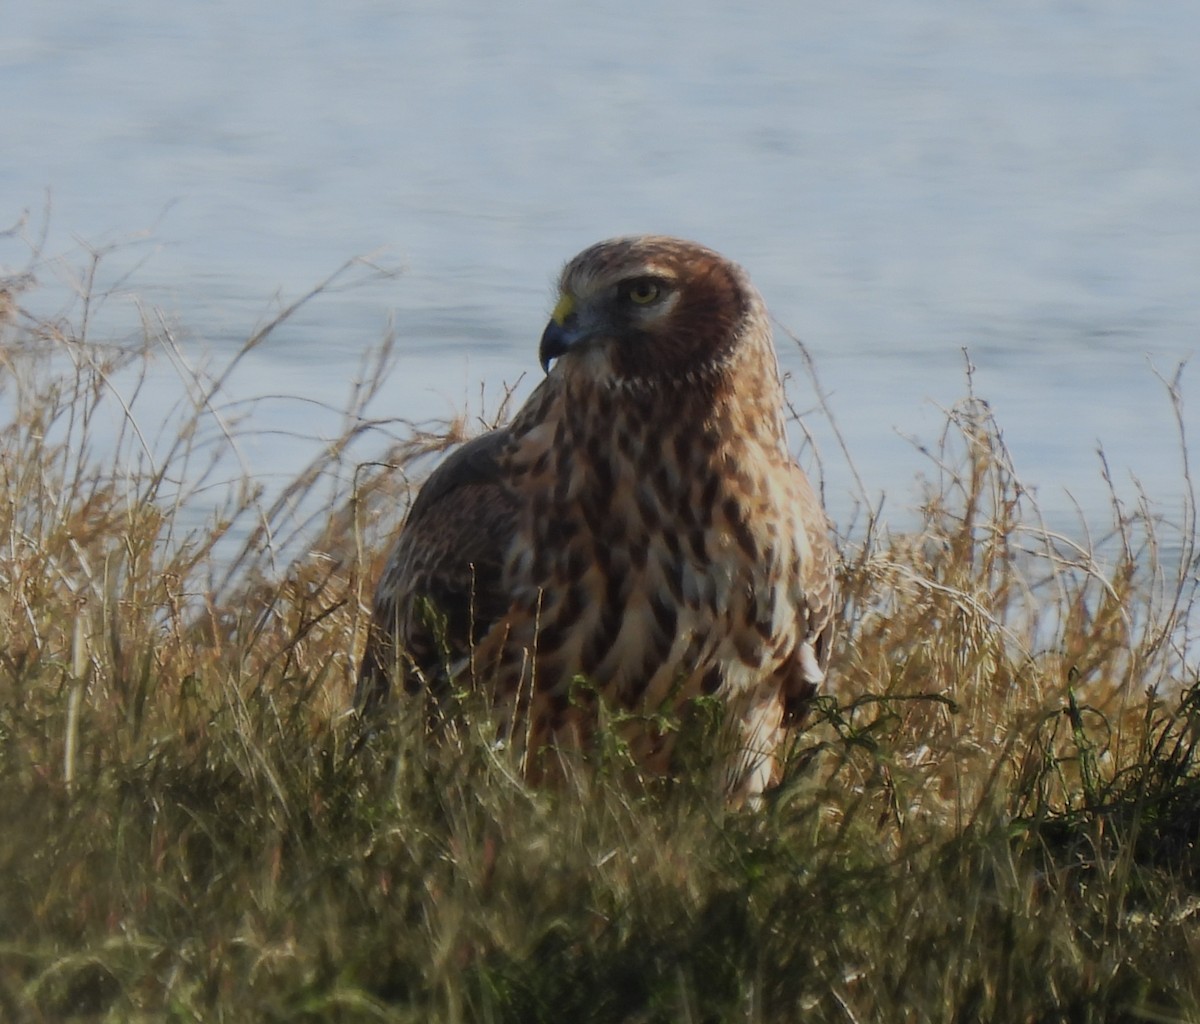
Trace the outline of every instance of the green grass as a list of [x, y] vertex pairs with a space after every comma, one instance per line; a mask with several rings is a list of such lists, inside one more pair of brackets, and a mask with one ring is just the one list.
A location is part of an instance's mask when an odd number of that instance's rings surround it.
[[[358, 387], [348, 402], [345, 433], [272, 502], [246, 477], [227, 492], [214, 488], [244, 429], [220, 403], [223, 379], [189, 369], [167, 330], [149, 325], [144, 346], [118, 350], [83, 336], [87, 320], [49, 322], [24, 315], [16, 283], [0, 317], [0, 723], [0, 1019], [15, 1021], [1200, 1021], [1200, 775], [1196, 762], [1200, 707], [1190, 637], [1195, 529], [1190, 480], [1176, 521], [1167, 523], [1144, 496], [1114, 501], [1108, 533], [1091, 546], [1051, 534], [1019, 480], [985, 404], [972, 394], [949, 413], [940, 446], [913, 461], [929, 480], [912, 529], [893, 533], [869, 515], [843, 543], [841, 626], [830, 677], [837, 682], [790, 753], [783, 782], [756, 812], [730, 812], [714, 793], [700, 752], [695, 773], [673, 780], [637, 779], [613, 747], [547, 788], [528, 787], [494, 737], [485, 704], [470, 697], [437, 744], [413, 720], [350, 758], [357, 731], [346, 713], [379, 554], [402, 509], [403, 473], [350, 458], [372, 385]], [[142, 423], [118, 401], [163, 360], [178, 365], [193, 403], [165, 425]], [[432, 452], [463, 433], [459, 422], [441, 436], [407, 432], [386, 461], [418, 477]], [[229, 494], [205, 520], [190, 512], [210, 493]], [[124, 426], [115, 445], [97, 440], [104, 417]], [[390, 357], [386, 345], [361, 378], [380, 380]]]

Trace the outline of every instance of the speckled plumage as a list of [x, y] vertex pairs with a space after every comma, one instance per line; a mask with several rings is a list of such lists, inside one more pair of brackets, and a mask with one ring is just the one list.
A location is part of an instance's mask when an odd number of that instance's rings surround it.
[[[783, 394], [766, 309], [742, 269], [710, 250], [675, 238], [641, 236], [600, 242], [571, 260], [562, 272], [555, 314], [542, 338], [542, 362], [554, 365], [509, 425], [464, 444], [431, 475], [413, 504], [376, 594], [374, 620], [359, 679], [357, 705], [367, 713], [387, 702], [396, 679], [409, 691], [444, 686], [448, 675], [470, 674], [510, 716], [531, 748], [585, 743], [596, 713], [588, 692], [639, 714], [681, 709], [696, 696], [714, 696], [726, 711], [727, 791], [735, 801], [760, 793], [773, 777], [775, 749], [820, 684], [828, 657], [835, 556], [821, 504], [787, 449]], [[625, 729], [631, 753], [651, 770], [667, 770], [673, 734], [634, 725]], [[589, 682], [582, 700], [571, 684], [581, 676]]]

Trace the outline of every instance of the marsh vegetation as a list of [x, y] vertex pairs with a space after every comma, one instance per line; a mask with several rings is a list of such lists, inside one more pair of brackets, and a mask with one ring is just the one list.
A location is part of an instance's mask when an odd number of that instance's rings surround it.
[[[549, 787], [528, 786], [471, 694], [437, 745], [414, 720], [348, 757], [358, 731], [347, 712], [371, 587], [408, 492], [440, 450], [475, 429], [466, 417], [439, 430], [407, 430], [383, 457], [359, 464], [356, 443], [375, 426], [363, 411], [393, 358], [385, 340], [347, 399], [343, 430], [289, 483], [268, 496], [248, 473], [228, 475], [250, 421], [222, 402], [222, 386], [241, 356], [214, 372], [196, 369], [163, 322], [147, 316], [142, 343], [118, 346], [90, 335], [86, 314], [53, 321], [25, 314], [21, 281], [12, 280], [0, 305], [0, 1018], [13, 1021], [1041, 1021], [1186, 1021], [1200, 1016], [1199, 691], [1195, 678], [1196, 522], [1185, 444], [1180, 443], [1181, 506], [1167, 509], [1116, 484], [1103, 528], [1090, 508], [1070, 537], [1048, 529], [1017, 473], [984, 400], [972, 393], [948, 413], [940, 442], [912, 456], [926, 483], [910, 527], [891, 531], [867, 503], [842, 533], [841, 610], [829, 692], [791, 748], [782, 781], [757, 812], [730, 812], [706, 782], [701, 741], [694, 773], [672, 780], [638, 778], [614, 743]], [[165, 424], [138, 419], [139, 379], [163, 360], [176, 367], [187, 402]], [[1181, 403], [1177, 381], [1165, 381], [1164, 402]]]

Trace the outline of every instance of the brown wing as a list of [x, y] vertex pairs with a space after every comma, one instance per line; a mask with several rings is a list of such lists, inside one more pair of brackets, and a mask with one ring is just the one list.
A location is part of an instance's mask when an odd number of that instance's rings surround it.
[[515, 528], [517, 501], [503, 479], [498, 457], [510, 439], [508, 430], [496, 430], [471, 440], [447, 457], [431, 475], [414, 501], [375, 594], [373, 618], [359, 674], [354, 704], [366, 715], [385, 703], [396, 679], [411, 689], [445, 680], [447, 667], [465, 656], [472, 645], [508, 608], [509, 598], [502, 585], [503, 564]]

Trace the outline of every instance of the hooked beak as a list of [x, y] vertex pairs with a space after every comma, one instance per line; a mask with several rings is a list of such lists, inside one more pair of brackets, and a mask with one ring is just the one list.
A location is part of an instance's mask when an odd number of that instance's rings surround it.
[[579, 331], [578, 318], [573, 297], [564, 293], [560, 298], [543, 333], [539, 348], [539, 360], [544, 372], [548, 373], [551, 361], [565, 354], [584, 337], [584, 332]]
[[539, 361], [544, 372], [548, 374], [551, 361], [564, 354], [570, 348], [570, 335], [566, 328], [552, 319], [547, 325], [541, 338], [539, 349]]

